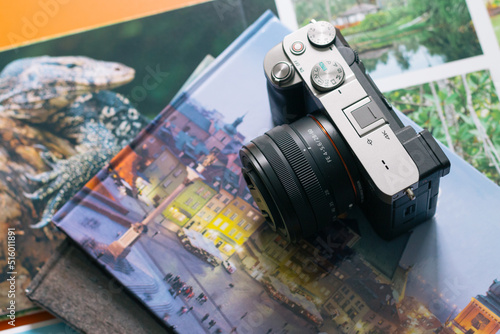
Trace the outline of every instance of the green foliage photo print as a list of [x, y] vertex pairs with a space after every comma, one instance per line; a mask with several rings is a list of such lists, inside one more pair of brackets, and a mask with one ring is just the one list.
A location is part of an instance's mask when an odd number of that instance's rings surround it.
[[404, 89], [397, 90], [384, 94], [396, 108], [400, 110], [421, 126], [426, 128], [439, 140], [496, 183], [500, 185], [500, 106], [498, 96], [489, 71], [479, 71]]

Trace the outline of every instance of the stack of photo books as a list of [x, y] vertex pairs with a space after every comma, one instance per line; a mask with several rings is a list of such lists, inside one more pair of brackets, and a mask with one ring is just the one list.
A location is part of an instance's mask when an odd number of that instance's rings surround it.
[[[52, 221], [159, 319], [180, 333], [439, 333], [475, 332], [494, 333], [500, 329], [500, 242], [499, 206], [500, 188], [452, 152], [443, 147], [452, 164], [451, 173], [442, 179], [436, 216], [413, 231], [390, 242], [380, 239], [360, 211], [355, 209], [316, 238], [291, 244], [267, 227], [242, 178], [238, 153], [241, 146], [272, 127], [262, 63], [265, 54], [289, 32], [271, 12], [266, 12], [238, 38], [195, 79], [126, 147], [56, 214]], [[418, 127], [401, 114], [404, 123]]]
[[[90, 150], [81, 134], [104, 106], [91, 100], [92, 107], [78, 110], [62, 106], [76, 97], [70, 93], [72, 87], [79, 86], [79, 94], [99, 89], [99, 85], [90, 85], [91, 81], [99, 77], [111, 79], [113, 94], [105, 94], [109, 97], [120, 95], [128, 100], [127, 106], [140, 112], [139, 120], [144, 126], [157, 115], [173, 97], [206, 54], [218, 55], [240, 34], [268, 8], [275, 9], [274, 0], [264, 0], [250, 3], [219, 1], [196, 4], [191, 2], [185, 7], [165, 12], [165, 4], [157, 0], [158, 10], [138, 19], [123, 17], [120, 22], [113, 20], [113, 24], [69, 34], [59, 24], [59, 19], [68, 20], [66, 5], [64, 18], [59, 15], [50, 18], [50, 26], [61, 29], [60, 37], [22, 46], [11, 45], [9, 49], [0, 48], [0, 210], [0, 225], [14, 232], [16, 237], [16, 297], [8, 293], [10, 286], [7, 264], [7, 237], [0, 239], [0, 263], [2, 267], [0, 278], [0, 330], [12, 328], [7, 322], [11, 300], [15, 299], [15, 325], [51, 317], [46, 312], [44, 316], [25, 295], [25, 290], [65, 236], [48, 218], [53, 215], [44, 212], [55, 210], [74, 194], [124, 146], [136, 136], [140, 127], [128, 128], [134, 122], [119, 123], [116, 117], [110, 117], [107, 131], [119, 131], [122, 141], [106, 154], [106, 160], [82, 159]], [[63, 103], [51, 111], [52, 104], [42, 105], [40, 96], [49, 97], [48, 91], [54, 93]], [[127, 75], [120, 79], [120, 72], [113, 69], [112, 65], [97, 61], [118, 62]], [[35, 177], [45, 172], [66, 177], [49, 178], [43, 182]], [[73, 123], [76, 112], [83, 112], [87, 119]], [[63, 186], [66, 194], [61, 202], [58, 190], [50, 193], [50, 189], [60, 190]], [[40, 113], [53, 113], [52, 117], [39, 119]], [[75, 160], [79, 160], [77, 168], [67, 168]], [[47, 191], [35, 193], [44, 183]], [[42, 15], [48, 6], [35, 9]], [[23, 111], [17, 112], [23, 102]]]

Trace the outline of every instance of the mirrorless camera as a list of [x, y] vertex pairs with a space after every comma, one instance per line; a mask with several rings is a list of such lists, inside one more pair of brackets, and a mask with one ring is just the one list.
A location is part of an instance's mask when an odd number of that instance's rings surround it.
[[394, 238], [432, 217], [436, 210], [440, 178], [449, 173], [451, 163], [427, 129], [417, 133], [412, 127], [403, 125], [389, 103], [366, 73], [364, 66], [338, 30], [330, 22], [314, 22], [288, 35], [265, 56], [264, 65], [273, 120], [277, 126], [243, 147], [240, 152], [244, 178], [258, 207], [272, 228], [292, 241], [320, 233], [326, 225], [358, 204], [378, 234], [386, 239]]

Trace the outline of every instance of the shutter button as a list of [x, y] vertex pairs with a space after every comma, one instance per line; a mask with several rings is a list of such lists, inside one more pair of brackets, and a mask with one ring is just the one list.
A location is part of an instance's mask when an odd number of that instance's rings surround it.
[[271, 73], [273, 81], [279, 85], [280, 85], [288, 81], [293, 77], [294, 73], [294, 68], [290, 63], [283, 61], [276, 63], [272, 69]]

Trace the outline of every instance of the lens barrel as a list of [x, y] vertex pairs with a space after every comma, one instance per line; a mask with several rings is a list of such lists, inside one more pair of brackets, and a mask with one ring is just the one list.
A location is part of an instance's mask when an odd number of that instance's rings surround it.
[[240, 155], [243, 166], [243, 175], [255, 201], [271, 228], [292, 241], [296, 241], [301, 237], [307, 238], [321, 231], [327, 223], [336, 219], [338, 215], [347, 211], [349, 207], [358, 202], [361, 194], [360, 178], [353, 155], [331, 122], [320, 112], [302, 118], [291, 124], [278, 126], [258, 137], [242, 148]]

